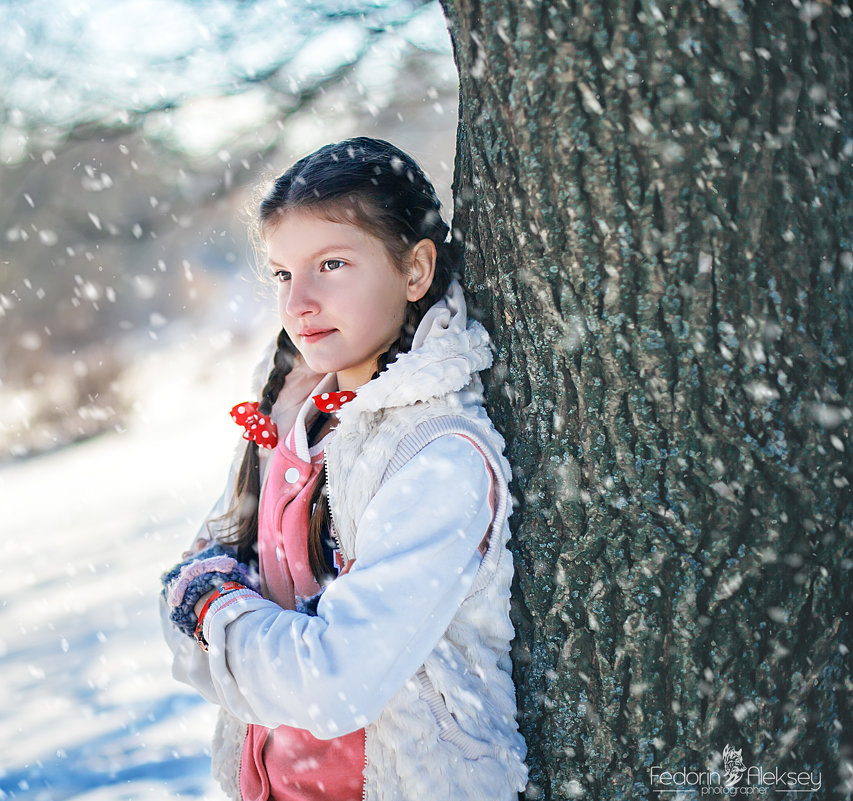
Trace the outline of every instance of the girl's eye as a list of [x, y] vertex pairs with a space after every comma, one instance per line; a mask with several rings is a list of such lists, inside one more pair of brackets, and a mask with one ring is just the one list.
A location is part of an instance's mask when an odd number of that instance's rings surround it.
[[[283, 270], [276, 270], [273, 274], [277, 281], [281, 283], [289, 281], [291, 277], [290, 272]], [[328, 268], [324, 271], [333, 271], [339, 269], [340, 266], [345, 263], [341, 260], [336, 260], [327, 260], [323, 262], [322, 266], [324, 269], [328, 265], [336, 265]]]

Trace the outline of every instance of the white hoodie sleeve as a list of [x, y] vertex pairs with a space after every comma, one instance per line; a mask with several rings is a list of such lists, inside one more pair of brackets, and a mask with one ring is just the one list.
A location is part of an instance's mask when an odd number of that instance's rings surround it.
[[200, 691], [242, 721], [272, 727], [288, 725], [306, 729], [319, 738], [331, 738], [357, 730], [375, 719], [395, 692], [413, 676], [447, 628], [474, 579], [481, 560], [477, 547], [493, 521], [489, 499], [491, 476], [482, 453], [468, 440], [458, 435], [444, 435], [425, 447], [384, 484], [368, 505], [358, 526], [356, 562], [349, 572], [332, 581], [321, 597], [315, 617], [283, 609], [272, 601], [258, 597], [242, 598], [205, 617], [205, 635], [210, 646], [208, 675], [186, 676]]

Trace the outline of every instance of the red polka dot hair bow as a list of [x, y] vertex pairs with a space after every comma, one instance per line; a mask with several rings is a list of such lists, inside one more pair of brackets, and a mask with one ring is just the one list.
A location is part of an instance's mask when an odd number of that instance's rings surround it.
[[234, 406], [230, 413], [237, 424], [244, 427], [243, 439], [254, 441], [261, 447], [273, 449], [277, 444], [278, 440], [277, 427], [268, 416], [260, 414], [258, 402], [244, 402]]
[[344, 404], [352, 400], [356, 397], [356, 393], [348, 390], [343, 391], [322, 393], [311, 397], [314, 403], [320, 411], [327, 412], [339, 410]]

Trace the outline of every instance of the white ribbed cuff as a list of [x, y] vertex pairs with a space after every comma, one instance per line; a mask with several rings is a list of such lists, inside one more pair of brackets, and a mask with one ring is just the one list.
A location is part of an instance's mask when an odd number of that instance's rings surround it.
[[262, 598], [260, 594], [249, 588], [230, 591], [214, 601], [208, 609], [204, 617], [202, 625], [202, 631], [205, 641], [209, 642], [209, 633], [211, 622], [215, 614], [224, 609], [245, 598]]

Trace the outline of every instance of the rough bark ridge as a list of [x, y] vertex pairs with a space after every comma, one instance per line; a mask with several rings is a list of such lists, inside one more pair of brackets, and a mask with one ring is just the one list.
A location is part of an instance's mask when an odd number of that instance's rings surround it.
[[853, 29], [849, 4], [805, 2], [541, 2], [442, 0], [461, 78], [454, 227], [465, 242], [466, 285], [497, 346], [487, 402], [508, 442], [519, 506], [513, 518], [517, 569], [515, 662], [522, 728], [529, 742], [530, 798], [653, 798], [650, 768], [718, 770], [725, 784], [722, 750], [741, 749], [744, 764], [774, 771], [821, 771], [820, 797], [850, 797], [850, 761], [849, 581], [853, 532], [849, 450], [853, 335], [853, 195], [850, 82]]

